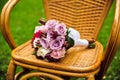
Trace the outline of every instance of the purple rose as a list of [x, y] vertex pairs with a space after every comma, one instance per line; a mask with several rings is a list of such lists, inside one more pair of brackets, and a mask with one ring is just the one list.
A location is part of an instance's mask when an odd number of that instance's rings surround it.
[[47, 33], [47, 38], [48, 40], [52, 40], [56, 38], [58, 36], [57, 32], [49, 30]]
[[66, 25], [63, 23], [59, 23], [61, 24], [57, 24], [55, 27], [55, 32], [56, 30], [58, 34], [61, 35], [66, 35], [66, 30], [67, 32]]
[[40, 43], [42, 46], [42, 47], [46, 49], [49, 48], [49, 41], [45, 38], [41, 37], [43, 38], [40, 38]]
[[57, 20], [48, 20], [45, 25], [48, 29], [48, 30], [52, 30], [50, 29], [54, 30], [55, 26], [59, 23], [58, 22]]
[[53, 50], [60, 50], [61, 49], [63, 44], [60, 40], [56, 39], [55, 39], [51, 41], [50, 44], [50, 48]]
[[59, 36], [55, 39], [59, 40], [62, 45], [65, 43], [65, 36]]

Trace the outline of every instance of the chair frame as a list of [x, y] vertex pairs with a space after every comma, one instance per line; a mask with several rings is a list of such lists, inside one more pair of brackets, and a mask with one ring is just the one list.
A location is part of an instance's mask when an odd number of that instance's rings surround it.
[[[114, 19], [111, 33], [107, 47], [104, 53], [103, 61], [102, 61], [100, 70], [98, 69], [94, 72], [93, 73], [93, 74], [99, 72], [97, 76], [96, 74], [96, 80], [102, 80], [102, 79], [110, 64], [115, 55], [116, 52], [120, 44], [120, 0], [116, 0], [116, 6], [115, 15]], [[10, 26], [9, 25], [10, 13], [14, 7], [18, 2], [20, 0], [8, 0], [8, 1], [4, 7], [1, 14], [1, 22], [0, 27], [1, 25], [1, 30], [6, 41], [9, 45], [12, 50], [16, 48], [17, 47], [15, 42], [14, 41], [10, 32], [10, 28], [9, 30]], [[10, 77], [7, 77], [8, 80], [14, 80], [14, 77], [13, 77], [15, 74], [16, 66], [18, 65], [23, 67], [24, 69], [24, 70], [16, 75], [16, 78], [20, 77], [18, 75], [22, 73], [23, 75], [23, 72], [27, 71], [29, 72], [28, 68], [27, 70], [26, 67], [27, 69], [29, 65], [29, 69], [30, 68], [42, 71], [44, 72], [42, 74], [49, 76], [53, 78], [58, 80], [62, 80], [62, 79], [56, 76], [55, 77], [55, 78], [50, 74], [49, 74], [51, 71], [55, 71], [53, 70], [52, 70], [44, 68], [35, 67], [27, 64], [24, 64], [14, 60], [11, 60], [8, 67], [8, 71], [7, 75]], [[88, 76], [88, 80], [93, 80], [93, 77], [95, 76]], [[64, 75], [64, 73], [60, 71], [59, 71], [57, 72], [56, 73], [60, 72], [59, 73], [59, 74]], [[83, 76], [85, 75], [78, 74], [73, 75], [76, 76]], [[36, 73], [33, 75], [41, 75], [41, 73]], [[70, 76], [72, 74], [70, 73], [65, 72], [68, 73], [66, 74]], [[44, 73], [45, 70], [46, 72], [46, 69], [49, 73]], [[26, 78], [22, 77], [24, 78], [20, 80], [26, 80]], [[28, 76], [32, 74], [27, 74], [29, 75], [25, 75]], [[12, 74], [11, 78], [10, 76], [8, 75], [11, 75]]]

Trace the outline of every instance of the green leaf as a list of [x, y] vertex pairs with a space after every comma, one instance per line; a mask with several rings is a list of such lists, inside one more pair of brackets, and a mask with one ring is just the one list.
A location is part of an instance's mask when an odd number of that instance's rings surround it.
[[66, 49], [68, 49], [74, 45], [74, 40], [68, 36], [67, 37], [67, 44], [68, 42]]
[[88, 45], [88, 48], [92, 48], [90, 49], [95, 48], [96, 44], [95, 46], [95, 43], [92, 43]]
[[67, 30], [66, 34], [67, 32], [67, 37], [71, 31], [68, 29]]

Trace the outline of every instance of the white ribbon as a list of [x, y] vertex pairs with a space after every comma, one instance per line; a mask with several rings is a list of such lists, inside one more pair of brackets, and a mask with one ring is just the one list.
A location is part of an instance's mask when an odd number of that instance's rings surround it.
[[74, 46], [88, 46], [89, 44], [89, 42], [85, 39], [80, 39], [80, 33], [76, 30], [72, 28], [69, 28], [70, 33], [67, 35], [74, 40]]
[[85, 39], [77, 39], [77, 40], [74, 45], [75, 46], [88, 46], [89, 44], [89, 42]]

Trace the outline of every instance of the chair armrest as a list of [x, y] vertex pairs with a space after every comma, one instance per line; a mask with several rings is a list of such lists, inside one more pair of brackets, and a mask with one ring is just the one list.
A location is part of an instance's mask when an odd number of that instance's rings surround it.
[[12, 10], [16, 4], [19, 0], [8, 0], [8, 1], [5, 5], [2, 10], [1, 16], [1, 20], [0, 24], [2, 33], [6, 41], [10, 47], [12, 49], [16, 48], [16, 44], [11, 34], [10, 29], [9, 22], [10, 14]]
[[109, 66], [112, 61], [112, 59], [113, 59], [120, 44], [120, 0], [116, 0], [116, 7], [114, 19], [111, 32], [109, 40], [104, 54], [103, 60], [101, 64], [101, 70], [99, 72], [97, 78], [96, 76], [97, 80], [102, 80], [102, 78], [107, 70]]
[[[117, 50], [119, 45], [120, 45], [120, 0], [116, 0], [116, 8], [114, 20], [111, 32], [108, 44], [107, 43], [107, 48], [106, 48], [103, 62], [106, 61], [108, 62], [105, 63], [109, 64], [106, 66], [108, 67], [114, 56]], [[109, 61], [107, 61], [107, 60], [108, 60]]]

